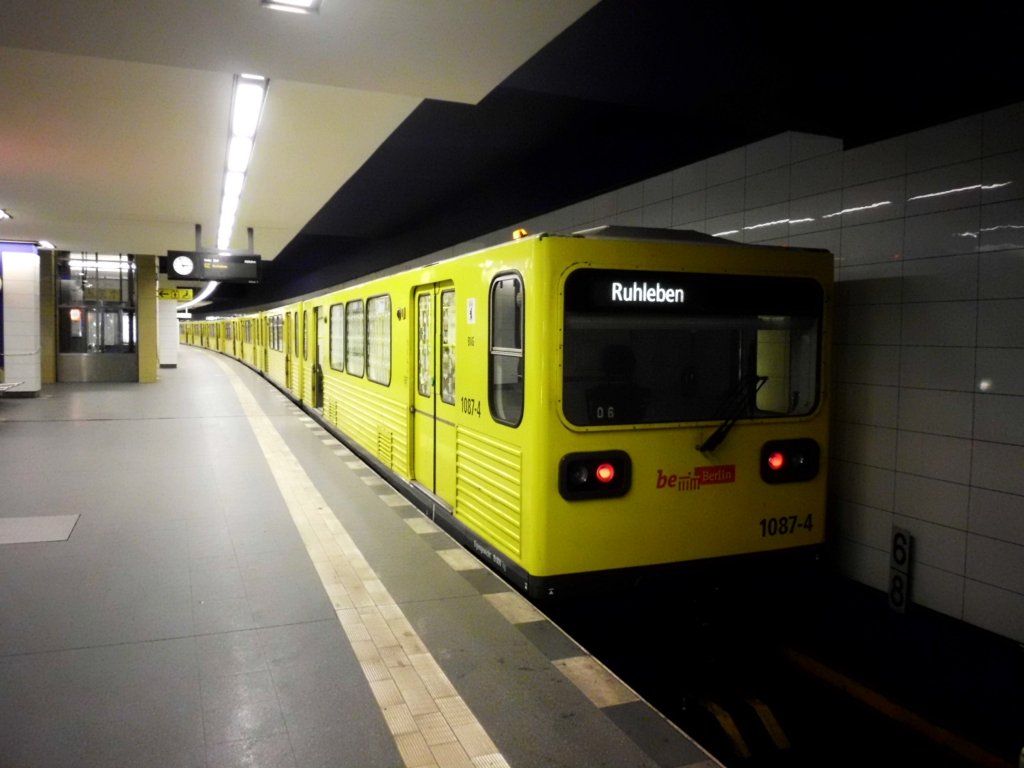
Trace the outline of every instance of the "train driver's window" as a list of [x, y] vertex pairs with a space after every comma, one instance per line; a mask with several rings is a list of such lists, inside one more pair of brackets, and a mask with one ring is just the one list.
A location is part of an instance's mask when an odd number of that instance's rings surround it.
[[650, 396], [650, 389], [636, 381], [637, 359], [633, 348], [626, 344], [605, 344], [595, 356], [600, 360], [600, 377], [595, 384], [587, 389], [585, 394], [587, 411], [593, 423], [642, 423]]
[[490, 310], [489, 401], [492, 416], [496, 421], [516, 427], [522, 419], [524, 399], [523, 302], [523, 287], [520, 275], [506, 274], [498, 277], [492, 284], [490, 300]]

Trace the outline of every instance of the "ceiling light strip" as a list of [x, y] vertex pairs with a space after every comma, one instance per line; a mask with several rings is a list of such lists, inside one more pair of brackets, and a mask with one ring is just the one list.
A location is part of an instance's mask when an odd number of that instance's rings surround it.
[[217, 240], [217, 248], [228, 251], [246, 175], [252, 156], [256, 133], [266, 100], [269, 80], [259, 75], [241, 74], [235, 76], [230, 118], [230, 125], [222, 187], [222, 195]]
[[320, 0], [261, 0], [261, 6], [268, 9], [301, 14], [312, 14], [319, 13], [319, 9], [321, 4]]

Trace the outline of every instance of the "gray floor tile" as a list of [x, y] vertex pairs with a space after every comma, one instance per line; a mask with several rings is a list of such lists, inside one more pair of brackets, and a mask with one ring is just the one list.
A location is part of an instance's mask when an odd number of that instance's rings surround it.
[[196, 599], [192, 604], [195, 630], [197, 634], [221, 633], [255, 628], [259, 625], [249, 600], [245, 595], [241, 597], [209, 598]]
[[332, 727], [300, 726], [291, 727], [289, 733], [297, 764], [303, 768], [403, 768], [404, 764], [389, 734], [378, 727], [373, 734], [364, 734], [369, 737], [353, 741], [350, 734], [357, 725], [336, 724]]
[[201, 680], [202, 699], [204, 708], [223, 708], [240, 703], [245, 704], [260, 701], [276, 701], [276, 690], [269, 668], [255, 671], [224, 675], [208, 675]]
[[200, 601], [233, 598], [244, 598], [246, 594], [240, 570], [233, 564], [219, 563], [215, 566], [195, 569], [190, 572], [190, 583], [191, 595], [194, 601]]
[[518, 630], [525, 636], [550, 660], [562, 659], [577, 656], [583, 653], [579, 646], [548, 621], [535, 621], [515, 625]]
[[287, 734], [272, 734], [264, 737], [209, 745], [206, 755], [206, 768], [299, 768], [306, 768], [307, 763], [296, 763], [290, 739]]
[[285, 720], [282, 711], [276, 700], [254, 700], [256, 701], [239, 702], [218, 707], [205, 707], [203, 711], [203, 721], [207, 744], [217, 744], [248, 739], [264, 738], [276, 734], [286, 734]]
[[350, 658], [354, 664], [355, 657], [342, 629], [334, 617], [330, 619], [313, 623], [273, 627], [259, 630], [258, 635], [265, 652], [265, 657], [272, 666], [280, 666], [292, 664], [310, 664], [313, 660], [340, 656]]
[[205, 680], [209, 677], [237, 674], [265, 670], [269, 670], [269, 657], [259, 631], [249, 630], [201, 636], [196, 638], [196, 648], [201, 678]]

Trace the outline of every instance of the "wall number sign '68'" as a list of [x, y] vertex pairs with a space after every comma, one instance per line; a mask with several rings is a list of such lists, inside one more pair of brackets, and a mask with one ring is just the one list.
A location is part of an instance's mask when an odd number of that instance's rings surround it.
[[768, 518], [763, 518], [759, 521], [762, 537], [768, 537], [795, 534], [799, 531], [813, 531], [813, 515], [809, 514], [801, 519], [796, 515]]

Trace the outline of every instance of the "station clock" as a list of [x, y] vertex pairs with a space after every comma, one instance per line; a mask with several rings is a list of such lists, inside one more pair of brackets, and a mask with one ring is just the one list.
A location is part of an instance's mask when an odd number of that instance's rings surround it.
[[190, 277], [194, 277], [195, 269], [195, 261], [193, 257], [185, 254], [180, 254], [172, 258], [170, 265], [170, 276], [183, 278]]

